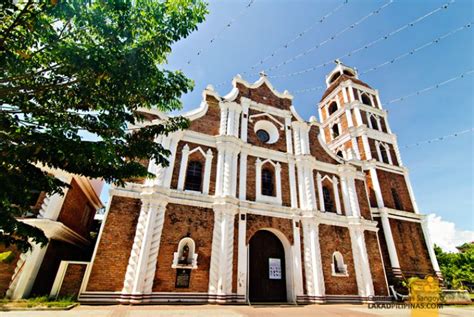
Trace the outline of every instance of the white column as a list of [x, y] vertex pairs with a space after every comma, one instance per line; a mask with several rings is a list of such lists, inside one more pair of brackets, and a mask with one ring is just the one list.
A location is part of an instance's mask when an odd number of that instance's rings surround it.
[[242, 106], [241, 133], [240, 135], [243, 142], [247, 142], [248, 126], [248, 114], [249, 106], [248, 101], [242, 101], [241, 104]]
[[293, 272], [294, 288], [296, 297], [304, 294], [303, 291], [302, 262], [301, 264], [301, 247], [300, 230], [299, 225], [297, 228], [295, 224], [300, 222], [296, 220], [297, 222], [293, 221], [293, 230], [294, 242], [292, 246], [293, 252], [293, 259], [292, 263], [293, 267]]
[[295, 164], [294, 162], [291, 158], [288, 163], [289, 178], [290, 186], [290, 191], [291, 207], [293, 208], [297, 208], [298, 206], [297, 199], [298, 201], [297, 195], [296, 186], [295, 168]]
[[228, 111], [227, 130], [227, 135], [234, 135], [235, 127], [235, 107], [231, 106]]
[[319, 228], [317, 223], [312, 219], [302, 219], [303, 229], [304, 251], [304, 260], [306, 280], [306, 287], [308, 295], [313, 297], [316, 302], [319, 297], [323, 297], [325, 293], [324, 277], [322, 268], [320, 244], [319, 241]]
[[346, 109], [345, 112], [346, 117], [348, 125], [348, 127], [350, 127], [354, 126], [351, 113], [350, 110], [351, 109]]
[[365, 134], [361, 136], [366, 158], [366, 160], [370, 160], [372, 159], [372, 155], [370, 147], [368, 140], [368, 138], [366, 134]]
[[281, 174], [281, 167], [280, 163], [276, 163], [275, 167], [276, 189], [276, 197], [277, 199], [281, 204], [282, 200], [282, 193]]
[[377, 173], [375, 168], [370, 168], [369, 171], [373, 187], [374, 192], [375, 194], [378, 207], [379, 208], [383, 208], [384, 206], [383, 197], [381, 191], [380, 185], [378, 179]]
[[360, 160], [360, 151], [358, 145], [357, 140], [354, 136], [351, 140], [352, 140], [352, 146], [356, 156], [356, 158]]
[[359, 126], [363, 124], [362, 117], [361, 118], [360, 108], [359, 110], [358, 106], [355, 106], [353, 110], [355, 115], [357, 126]]
[[355, 95], [354, 97], [353, 87], [351, 86], [348, 87], [349, 89], [350, 102], [355, 101]]
[[164, 178], [162, 183], [161, 185], [166, 188], [169, 188], [171, 184], [175, 162], [176, 155], [177, 149], [178, 144], [181, 137], [181, 133], [175, 133], [171, 135], [168, 148], [171, 153], [170, 157], [169, 158], [169, 166], [165, 168]]
[[212, 151], [213, 150], [209, 149], [208, 150], [206, 153], [206, 158], [204, 174], [203, 191], [204, 194], [209, 194], [210, 180], [212, 165], [213, 156]]
[[320, 211], [324, 212], [325, 211], [324, 198], [322, 184], [322, 178], [320, 173], [318, 171], [317, 176], [317, 184], [319, 199], [319, 205]]
[[218, 159], [217, 163], [216, 180], [216, 184], [215, 195], [218, 196], [222, 196], [223, 194], [224, 173], [225, 155], [225, 149], [218, 147]]
[[340, 201], [338, 185], [338, 181], [336, 177], [334, 175], [332, 178], [333, 189], [335, 198], [336, 208], [337, 215], [338, 214], [342, 214]]
[[122, 291], [123, 295], [134, 294], [142, 294], [151, 293], [154, 275], [156, 270], [156, 262], [158, 254], [164, 220], [164, 216], [167, 203], [166, 197], [159, 195], [152, 195], [148, 194], [142, 197], [142, 204], [138, 220], [133, 244], [126, 272], [124, 284]]
[[391, 267], [395, 274], [399, 273], [400, 267], [398, 257], [395, 245], [387, 212], [386, 211], [382, 211], [380, 212], [383, 231], [389, 255]]
[[232, 288], [232, 273], [234, 226], [234, 218], [237, 211], [236, 206], [220, 205], [214, 205], [214, 223], [212, 245], [209, 284], [209, 293], [215, 295], [226, 295], [231, 294]]
[[179, 168], [180, 168], [179, 173], [178, 184], [177, 189], [182, 191], [184, 188], [186, 173], [188, 160], [189, 152], [189, 147], [186, 143], [182, 149], [182, 153], [181, 162]]
[[348, 103], [349, 101], [348, 95], [347, 94], [346, 87], [343, 86], [342, 88], [343, 98], [344, 103]]
[[225, 156], [224, 155], [223, 180], [223, 196], [227, 196], [231, 195], [231, 191], [232, 183], [231, 185], [232, 179], [232, 152], [228, 149], [226, 149]]
[[[16, 281], [13, 281], [8, 290], [6, 295], [12, 299], [17, 300], [17, 299], [26, 298], [30, 295], [31, 290], [35, 281], [39, 270], [44, 258], [48, 245], [42, 247], [36, 243], [32, 243], [32, 249], [26, 253], [20, 255], [19, 263], [17, 263], [17, 268], [15, 271], [16, 277]], [[19, 267], [20, 262], [22, 266]]]
[[[238, 225], [239, 223], [238, 232], [238, 263], [237, 290], [237, 294], [247, 296], [247, 260], [248, 254], [246, 240], [246, 215], [241, 213], [239, 216]], [[243, 220], [242, 217], [243, 216], [245, 217]]]
[[431, 240], [429, 229], [428, 227], [427, 216], [423, 216], [423, 218], [421, 224], [423, 233], [427, 247], [429, 255], [433, 268], [433, 269], [438, 276], [442, 275], [440, 274], [440, 268], [434, 251], [433, 244]]
[[63, 191], [63, 195], [58, 193], [51, 195], [46, 195], [42, 205], [39, 213], [38, 218], [50, 219], [51, 220], [56, 221], [61, 211], [64, 201], [69, 189], [64, 187]]
[[285, 132], [287, 148], [287, 153], [292, 154], [293, 154], [293, 146], [291, 130], [291, 118], [285, 118]]
[[374, 290], [373, 283], [367, 251], [365, 242], [364, 231], [358, 226], [350, 225], [349, 228], [352, 250], [354, 261], [354, 265], [359, 294], [361, 297], [365, 297], [374, 296]]
[[295, 153], [296, 155], [300, 155], [302, 154], [301, 139], [300, 131], [297, 124], [293, 124], [293, 133], [294, 137]]
[[237, 173], [238, 156], [237, 152], [233, 151], [232, 150], [231, 165], [231, 189], [230, 194], [232, 197], [236, 197], [237, 179], [238, 176]]
[[312, 169], [307, 162], [303, 162], [304, 164], [303, 168], [304, 182], [305, 195], [307, 200], [307, 207], [309, 210], [313, 210], [317, 208], [316, 204], [315, 193], [313, 176]]
[[308, 206], [306, 194], [304, 183], [303, 167], [301, 166], [301, 162], [297, 162], [297, 164], [298, 182], [299, 203], [301, 209], [308, 209], [307, 205]]
[[221, 116], [220, 121], [220, 130], [219, 134], [221, 135], [225, 135], [227, 131], [227, 121], [228, 107], [226, 104], [220, 103]]
[[239, 199], [242, 200], [246, 200], [247, 177], [247, 156], [248, 158], [247, 152], [242, 151], [240, 154], [239, 181]]

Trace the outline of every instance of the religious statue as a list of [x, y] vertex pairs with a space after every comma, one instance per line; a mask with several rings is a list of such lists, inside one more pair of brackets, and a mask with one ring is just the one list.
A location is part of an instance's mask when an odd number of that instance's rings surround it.
[[187, 243], [183, 246], [183, 248], [181, 254], [180, 258], [179, 256], [178, 264], [183, 264], [185, 265], [190, 263], [188, 263], [189, 251], [189, 247]]

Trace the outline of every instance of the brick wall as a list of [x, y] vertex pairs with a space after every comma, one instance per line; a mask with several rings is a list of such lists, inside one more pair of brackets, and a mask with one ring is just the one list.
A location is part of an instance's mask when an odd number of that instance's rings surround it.
[[355, 180], [355, 183], [357, 195], [361, 216], [365, 218], [366, 219], [372, 219], [371, 214], [368, 197], [367, 195], [366, 188], [364, 181], [360, 180]]
[[142, 202], [138, 199], [129, 198], [117, 196], [113, 196], [101, 237], [98, 247], [94, 263], [92, 263], [92, 269], [87, 287], [87, 291], [121, 291], [124, 284], [124, 279], [129, 258], [134, 239], [136, 226]]
[[81, 284], [85, 273], [86, 268], [86, 264], [69, 264], [66, 270], [62, 284], [58, 294], [58, 297], [72, 296], [77, 297], [78, 293], [79, 293]]
[[189, 130], [198, 132], [210, 135], [218, 135], [220, 126], [220, 110], [218, 101], [212, 96], [207, 96], [206, 101], [208, 104], [208, 109], [206, 114], [199, 118], [190, 122]]
[[[310, 152], [312, 156], [313, 156], [319, 161], [325, 162], [328, 163], [337, 164], [337, 161], [333, 158], [330, 155], [322, 146], [319, 141], [318, 137], [319, 133], [319, 127], [315, 126], [311, 126], [309, 133]], [[325, 139], [329, 142], [330, 139]]]
[[365, 241], [369, 260], [370, 269], [372, 277], [375, 295], [379, 295], [381, 296], [388, 295], [388, 291], [387, 286], [384, 269], [384, 265], [380, 251], [378, 242], [377, 237], [377, 233], [368, 231], [365, 231], [364, 234]]
[[292, 246], [294, 242], [293, 235], [293, 229], [292, 220], [290, 219], [279, 218], [266, 216], [251, 214], [247, 214], [246, 218], [247, 222], [246, 243], [248, 244], [251, 238], [258, 230], [266, 228], [271, 228], [276, 229], [284, 234]]
[[77, 182], [73, 179], [71, 183], [71, 187], [67, 193], [58, 218], [59, 221], [82, 236], [88, 238], [90, 229], [95, 213], [95, 209], [88, 201], [88, 199]]
[[247, 160], [247, 184], [246, 199], [250, 201], [255, 201], [256, 197], [256, 157], [248, 155]]
[[291, 99], [287, 98], [280, 98], [274, 95], [270, 89], [265, 83], [256, 88], [246, 88], [243, 84], [237, 83], [237, 88], [239, 91], [239, 95], [236, 100], [240, 100], [241, 97], [245, 97], [258, 103], [274, 106], [276, 108], [285, 110], [289, 110], [292, 104]]
[[[320, 224], [319, 227], [319, 234], [323, 272], [325, 284], [326, 294], [331, 295], [357, 295], [358, 291], [357, 282], [356, 282], [354, 265], [349, 232], [347, 228]], [[348, 276], [332, 276], [332, 271], [331, 266], [333, 253], [338, 250], [342, 255], [348, 271]]]
[[3, 298], [9, 286], [15, 270], [18, 261], [20, 256], [20, 252], [15, 249], [17, 248], [6, 248], [4, 245], [0, 244], [0, 253], [8, 251], [12, 251], [11, 259], [7, 262], [0, 262], [0, 298]]
[[[207, 292], [209, 285], [209, 275], [214, 219], [214, 213], [212, 209], [185, 205], [173, 204], [168, 204], [166, 211], [157, 264], [153, 285], [153, 292]], [[197, 262], [198, 268], [191, 270], [191, 274], [189, 288], [175, 288], [176, 274], [177, 270], [172, 268], [173, 256], [178, 248], [179, 241], [188, 236], [193, 239], [196, 247], [195, 251], [198, 255]]]
[[393, 219], [390, 219], [390, 224], [402, 272], [407, 276], [416, 275], [424, 276], [428, 274], [434, 274], [421, 226], [419, 223], [412, 222]]
[[382, 194], [384, 205], [389, 208], [396, 209], [391, 189], [394, 187], [398, 195], [403, 206], [404, 211], [414, 212], [413, 206], [410, 197], [407, 185], [405, 181], [405, 177], [403, 175], [392, 173], [385, 171], [381, 170], [377, 170], [377, 174]]

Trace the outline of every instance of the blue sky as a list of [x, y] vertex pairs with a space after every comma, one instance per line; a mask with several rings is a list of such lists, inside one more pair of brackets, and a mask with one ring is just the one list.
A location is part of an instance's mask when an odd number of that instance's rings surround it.
[[[473, 230], [473, 132], [444, 141], [403, 149], [405, 145], [471, 128], [473, 124], [474, 78], [473, 74], [422, 95], [388, 105], [390, 127], [397, 134], [404, 164], [409, 168], [416, 197], [422, 213], [436, 213], [444, 219], [455, 223], [458, 229]], [[301, 0], [256, 0], [249, 9], [243, 10], [249, 1], [211, 0], [209, 4], [210, 14], [197, 31], [175, 45], [169, 59], [168, 69], [180, 69], [196, 83], [195, 90], [182, 98], [185, 111], [198, 107], [203, 89], [209, 84], [225, 83], [216, 88], [222, 96], [231, 90], [231, 79], [237, 74], [250, 71], [250, 67], [293, 38], [343, 2], [344, 0], [319, 1]], [[473, 50], [473, 26], [392, 64], [361, 76], [362, 80], [379, 90], [382, 103], [424, 88], [474, 69]], [[269, 75], [290, 73], [326, 62], [364, 45], [422, 16], [449, 1], [428, 0], [420, 1], [399, 0], [394, 2], [359, 25], [303, 57], [273, 71]], [[417, 24], [359, 53], [341, 61], [362, 71], [409, 51], [474, 20], [472, 1], [458, 0], [445, 9], [441, 10]], [[327, 39], [390, 0], [374, 1], [349, 0], [343, 7], [287, 48], [281, 50], [258, 69], [267, 69], [284, 61]], [[324, 85], [325, 75], [333, 68], [332, 64], [299, 76], [269, 79], [280, 92], [286, 89], [291, 93], [297, 90]], [[304, 119], [317, 114], [317, 104], [323, 91], [295, 94], [294, 105]], [[244, 76], [246, 80], [253, 82], [259, 77], [257, 71]], [[224, 26], [237, 17], [230, 28]], [[209, 43], [217, 34], [217, 38], [213, 43]]]

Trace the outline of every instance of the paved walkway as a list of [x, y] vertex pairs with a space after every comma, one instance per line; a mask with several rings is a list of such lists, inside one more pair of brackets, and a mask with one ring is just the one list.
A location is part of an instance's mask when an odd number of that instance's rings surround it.
[[[108, 306], [91, 306], [83, 305], [68, 311], [40, 311], [0, 312], [0, 316], [11, 317], [107, 317], [146, 317], [150, 316], [157, 317], [268, 317], [335, 317], [339, 316], [350, 317], [376, 316], [397, 317], [410, 317], [410, 310], [406, 309], [370, 309], [365, 305], [318, 305], [296, 306], [223, 306], [214, 305], [178, 306], [173, 305], [127, 306], [118, 305]], [[474, 316], [474, 306], [468, 307], [445, 307], [438, 312], [440, 317], [458, 317]]]

